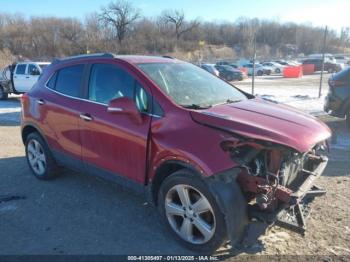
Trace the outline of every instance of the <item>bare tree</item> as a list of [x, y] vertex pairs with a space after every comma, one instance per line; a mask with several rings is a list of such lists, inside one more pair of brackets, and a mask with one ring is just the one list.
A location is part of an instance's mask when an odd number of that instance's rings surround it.
[[186, 22], [185, 19], [185, 15], [183, 11], [177, 10], [167, 10], [169, 11], [164, 11], [161, 17], [162, 17], [165, 23], [169, 23], [173, 25], [174, 26], [176, 39], [178, 41], [182, 35], [193, 30], [195, 28], [199, 26], [199, 22], [196, 20], [194, 20], [190, 22]]
[[111, 3], [106, 7], [102, 7], [102, 12], [100, 18], [106, 26], [111, 26], [120, 44], [125, 38], [127, 33], [131, 28], [133, 24], [136, 20], [140, 18], [140, 14], [138, 9], [134, 8], [131, 3], [123, 0], [119, 0]]

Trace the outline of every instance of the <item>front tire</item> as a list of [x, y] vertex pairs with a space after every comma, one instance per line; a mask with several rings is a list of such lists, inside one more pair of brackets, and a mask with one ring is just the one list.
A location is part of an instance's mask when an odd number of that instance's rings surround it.
[[226, 226], [224, 217], [219, 208], [215, 199], [205, 183], [192, 172], [187, 169], [183, 169], [174, 173], [165, 179], [160, 188], [158, 200], [158, 207], [162, 218], [168, 229], [180, 243], [191, 249], [201, 253], [211, 253], [218, 249], [227, 239]]
[[31, 170], [35, 177], [41, 180], [46, 180], [54, 178], [58, 174], [59, 168], [56, 163], [46, 143], [42, 137], [38, 133], [34, 132], [29, 134], [26, 140], [25, 145], [26, 156], [28, 164]]
[[275, 71], [275, 73], [279, 74], [280, 72], [281, 74], [281, 71], [278, 67]]

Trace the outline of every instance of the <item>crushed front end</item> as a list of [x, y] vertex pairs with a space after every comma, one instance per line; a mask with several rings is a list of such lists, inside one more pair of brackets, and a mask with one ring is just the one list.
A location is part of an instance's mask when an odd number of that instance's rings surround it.
[[237, 181], [241, 188], [248, 203], [248, 215], [251, 220], [260, 221], [281, 226], [286, 227], [300, 233], [304, 233], [306, 229], [305, 219], [309, 213], [309, 203], [317, 196], [325, 194], [325, 190], [320, 188], [315, 185], [315, 180], [322, 175], [328, 161], [327, 155], [328, 151], [328, 145], [326, 141], [319, 143], [306, 153], [301, 153], [287, 147], [270, 143], [258, 143], [254, 141], [236, 142], [238, 141], [226, 141], [222, 143], [222, 148], [228, 152], [233, 160], [240, 165], [241, 171], [237, 177]]

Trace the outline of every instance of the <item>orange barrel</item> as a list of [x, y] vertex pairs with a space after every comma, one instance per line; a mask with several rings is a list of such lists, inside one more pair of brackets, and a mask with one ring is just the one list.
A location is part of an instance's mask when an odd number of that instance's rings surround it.
[[303, 65], [302, 66], [303, 74], [306, 75], [310, 75], [314, 73], [315, 71], [315, 65], [313, 64], [305, 64]]
[[286, 78], [299, 78], [303, 76], [302, 66], [290, 66], [289, 67], [285, 67], [283, 71], [283, 76]]

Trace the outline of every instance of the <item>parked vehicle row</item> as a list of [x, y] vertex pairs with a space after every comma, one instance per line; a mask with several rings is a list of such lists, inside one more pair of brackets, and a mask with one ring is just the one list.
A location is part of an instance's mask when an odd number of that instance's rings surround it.
[[305, 201], [309, 193], [314, 197], [323, 192], [319, 187], [314, 193], [314, 181], [321, 175], [327, 164], [327, 140], [331, 134], [327, 126], [315, 118], [298, 111], [245, 93], [226, 82], [194, 65], [170, 58], [138, 56], [116, 56], [112, 54], [96, 54], [67, 58], [53, 62], [31, 90], [22, 96], [22, 109], [21, 130], [28, 164], [33, 174], [39, 179], [49, 179], [59, 174], [63, 166], [100, 176], [120, 183], [139, 192], [145, 192], [151, 202], [158, 207], [159, 215], [167, 227], [179, 241], [189, 248], [206, 253], [212, 252], [229, 240], [233, 247], [240, 241], [251, 224], [249, 219], [270, 222], [280, 219], [282, 224], [300, 231], [305, 230], [304, 210], [309, 210]]
[[221, 65], [213, 64], [204, 64], [200, 67], [207, 71], [227, 81], [234, 81], [236, 80], [241, 81], [245, 78], [247, 77], [244, 72], [240, 71], [240, 70], [235, 68], [230, 65], [226, 65], [222, 64]]
[[[331, 62], [327, 60], [325, 61], [324, 62], [324, 70], [330, 73], [338, 72], [342, 70], [342, 66], [340, 64]], [[307, 59], [303, 61], [303, 64], [310, 64], [314, 65], [315, 69], [315, 71], [321, 71], [322, 69], [322, 58], [313, 58], [311, 59]]]

